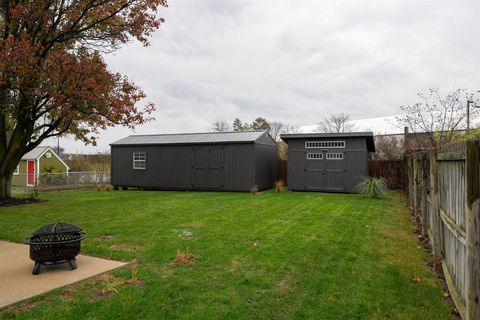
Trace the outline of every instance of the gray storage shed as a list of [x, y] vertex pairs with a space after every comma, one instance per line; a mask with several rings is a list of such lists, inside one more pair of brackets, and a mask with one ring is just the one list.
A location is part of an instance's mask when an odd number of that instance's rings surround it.
[[288, 164], [287, 187], [292, 190], [338, 192], [352, 193], [362, 176], [368, 176], [368, 162], [369, 152], [375, 152], [373, 136], [372, 132], [354, 132], [350, 133], [320, 133], [298, 134], [282, 134], [280, 138], [288, 144]]
[[111, 144], [112, 165], [111, 170], [111, 182], [114, 187], [132, 187], [169, 190], [213, 190], [236, 191], [249, 191], [251, 187], [256, 185], [259, 190], [272, 187], [275, 180], [276, 150], [276, 144], [272, 137], [266, 132], [250, 132], [222, 132], [175, 134], [135, 135], [127, 137]]

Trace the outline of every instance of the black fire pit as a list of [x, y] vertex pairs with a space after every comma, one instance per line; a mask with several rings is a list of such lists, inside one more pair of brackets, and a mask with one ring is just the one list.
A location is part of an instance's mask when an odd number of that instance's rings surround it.
[[36, 262], [32, 274], [34, 275], [38, 275], [40, 271], [41, 265], [52, 265], [64, 263], [69, 263], [72, 270], [77, 268], [75, 261], [75, 257], [80, 253], [81, 240], [86, 239], [86, 234], [79, 228], [71, 224], [59, 222], [45, 226], [35, 232], [24, 240], [30, 245], [30, 258]]

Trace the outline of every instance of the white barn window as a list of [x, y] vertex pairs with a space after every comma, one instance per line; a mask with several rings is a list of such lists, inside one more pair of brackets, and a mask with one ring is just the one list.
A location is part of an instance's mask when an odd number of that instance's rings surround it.
[[326, 159], [329, 160], [343, 160], [343, 153], [327, 153], [326, 155]]
[[319, 160], [323, 159], [323, 153], [307, 153], [307, 159], [310, 160]]
[[345, 141], [306, 141], [305, 144], [305, 148], [345, 148]]
[[138, 153], [133, 153], [133, 169], [139, 169], [143, 170], [146, 169], [146, 154], [145, 152], [142, 152]]

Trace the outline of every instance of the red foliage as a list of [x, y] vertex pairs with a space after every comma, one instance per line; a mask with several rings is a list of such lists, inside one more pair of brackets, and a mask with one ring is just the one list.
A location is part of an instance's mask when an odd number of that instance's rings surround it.
[[158, 9], [167, 6], [166, 0], [38, 0], [32, 1], [10, 0], [4, 1], [0, 7], [0, 198], [9, 197], [9, 179], [22, 155], [36, 147], [46, 138], [63, 134], [71, 134], [86, 143], [95, 143], [95, 135], [100, 130], [112, 125], [123, 125], [131, 128], [150, 119], [154, 106], [150, 103], [138, 108], [139, 101], [146, 97], [144, 92], [125, 77], [108, 69], [100, 53], [114, 51], [133, 37], [148, 47], [148, 38], [163, 22], [163, 18], [157, 17]]
[[133, 127], [151, 119], [150, 115], [154, 107], [150, 102], [141, 108], [136, 106], [145, 96], [144, 92], [122, 75], [109, 71], [99, 51], [113, 51], [133, 37], [148, 46], [147, 37], [160, 26], [164, 19], [155, 17], [160, 6], [166, 6], [166, 0], [78, 0], [74, 1], [46, 0], [26, 1], [11, 1], [0, 9], [0, 26], [3, 36], [0, 40], [0, 100], [0, 112], [11, 124], [11, 132], [6, 132], [4, 136], [12, 138], [0, 142], [0, 147], [8, 148], [18, 137], [20, 149], [24, 146], [25, 152], [33, 148], [45, 138], [62, 133], [70, 133], [87, 143], [95, 143], [95, 137], [91, 134], [112, 125], [118, 124]]

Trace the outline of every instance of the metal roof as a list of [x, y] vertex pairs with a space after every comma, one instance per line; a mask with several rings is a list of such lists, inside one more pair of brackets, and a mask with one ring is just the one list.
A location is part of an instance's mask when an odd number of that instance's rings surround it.
[[47, 146], [38, 146], [29, 152], [23, 155], [21, 159], [22, 160], [32, 160], [36, 159], [41, 156], [44, 151], [50, 148]]
[[375, 147], [373, 137], [373, 132], [343, 132], [341, 133], [310, 133], [288, 134], [280, 134], [281, 139], [288, 143], [288, 140], [293, 139], [312, 139], [310, 138], [318, 139], [341, 138], [366, 138], [368, 151], [371, 152], [375, 152]]
[[232, 143], [253, 143], [263, 135], [268, 133], [264, 131], [246, 131], [242, 132], [214, 132], [192, 133], [170, 134], [137, 135], [132, 135], [119, 140], [110, 144], [111, 146], [132, 145], [156, 145], [179, 144], [209, 144]]

